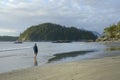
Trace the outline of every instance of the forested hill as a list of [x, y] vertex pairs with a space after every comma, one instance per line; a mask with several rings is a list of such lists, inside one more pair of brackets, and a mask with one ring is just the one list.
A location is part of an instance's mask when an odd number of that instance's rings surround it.
[[22, 33], [20, 35], [19, 40], [26, 41], [48, 41], [63, 40], [72, 40], [76, 41], [81, 40], [94, 40], [98, 37], [91, 32], [86, 30], [84, 30], [78, 29], [74, 27], [67, 27], [56, 24], [50, 23], [44, 23], [42, 24], [33, 26], [29, 28]]
[[118, 24], [109, 25], [111, 26], [105, 28], [104, 31], [104, 35], [98, 39], [96, 40], [99, 41], [120, 41], [120, 22], [116, 23]]

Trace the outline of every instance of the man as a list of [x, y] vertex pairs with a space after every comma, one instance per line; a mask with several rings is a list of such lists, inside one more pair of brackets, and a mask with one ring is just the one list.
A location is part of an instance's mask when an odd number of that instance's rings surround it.
[[38, 48], [36, 42], [33, 48], [35, 56], [36, 57], [38, 53]]

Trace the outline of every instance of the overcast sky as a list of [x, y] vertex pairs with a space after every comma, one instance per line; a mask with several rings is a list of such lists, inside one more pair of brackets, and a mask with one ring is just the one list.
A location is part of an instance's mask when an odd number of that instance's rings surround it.
[[18, 35], [29, 27], [33, 25], [42, 24], [40, 23], [50, 22], [67, 26], [75, 26], [75, 27], [89, 30], [96, 31], [100, 33], [102, 33], [104, 28], [110, 25], [115, 23], [116, 24], [119, 20], [120, 22], [120, 0], [0, 0], [0, 35], [7, 35], [18, 36]]

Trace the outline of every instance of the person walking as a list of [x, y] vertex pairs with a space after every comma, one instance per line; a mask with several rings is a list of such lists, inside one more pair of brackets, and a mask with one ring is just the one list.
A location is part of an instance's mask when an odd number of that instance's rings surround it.
[[38, 53], [38, 48], [36, 42], [33, 48], [35, 56], [36, 58]]
[[38, 65], [37, 61], [37, 57], [36, 59], [38, 52], [38, 48], [36, 42], [33, 48], [35, 56], [34, 57], [34, 65], [37, 66]]

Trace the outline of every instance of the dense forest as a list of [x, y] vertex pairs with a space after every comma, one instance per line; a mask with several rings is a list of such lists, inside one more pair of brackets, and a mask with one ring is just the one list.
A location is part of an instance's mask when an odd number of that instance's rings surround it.
[[43, 23], [43, 24], [32, 26], [26, 30], [22, 33], [20, 35], [19, 40], [26, 41], [48, 41], [63, 40], [70, 40], [74, 41], [85, 40], [94, 40], [98, 37], [95, 35], [90, 31], [79, 29], [78, 29], [74, 27], [67, 27], [56, 24], [50, 23]]
[[120, 22], [116, 23], [118, 24], [109, 25], [111, 26], [107, 27], [104, 29], [104, 33], [102, 37], [96, 40], [99, 41], [111, 41], [120, 40]]
[[0, 36], [0, 41], [15, 41], [19, 38], [18, 37], [8, 36]]

